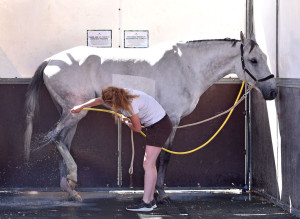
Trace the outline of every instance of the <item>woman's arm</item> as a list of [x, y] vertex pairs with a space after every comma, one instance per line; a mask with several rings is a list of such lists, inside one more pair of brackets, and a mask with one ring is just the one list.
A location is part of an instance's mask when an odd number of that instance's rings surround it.
[[72, 113], [79, 113], [83, 108], [95, 106], [99, 105], [104, 104], [104, 102], [101, 97], [97, 97], [99, 98], [95, 98], [88, 101], [80, 105], [74, 106], [71, 110]]
[[137, 132], [141, 132], [142, 128], [141, 127], [140, 120], [138, 116], [138, 114], [134, 114], [134, 115], [130, 117], [131, 121], [131, 123], [128, 123], [128, 125], [133, 131]]

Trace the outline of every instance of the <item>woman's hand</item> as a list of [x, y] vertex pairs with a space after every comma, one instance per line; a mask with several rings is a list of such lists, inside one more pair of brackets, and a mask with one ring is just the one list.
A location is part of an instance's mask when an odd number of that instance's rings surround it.
[[121, 122], [127, 125], [129, 124], [130, 120], [130, 119], [122, 115], [121, 120]]
[[128, 125], [133, 131], [137, 132], [141, 132], [142, 128], [140, 122], [140, 120], [138, 114], [134, 114], [134, 115], [130, 117], [131, 121], [131, 123], [128, 123]]
[[71, 113], [79, 113], [84, 107], [80, 105], [76, 106], [75, 106], [71, 109]]
[[100, 105], [104, 103], [101, 97], [97, 98], [94, 98], [80, 105], [74, 106], [70, 111], [73, 113], [79, 113], [82, 109], [86, 107], [90, 107]]

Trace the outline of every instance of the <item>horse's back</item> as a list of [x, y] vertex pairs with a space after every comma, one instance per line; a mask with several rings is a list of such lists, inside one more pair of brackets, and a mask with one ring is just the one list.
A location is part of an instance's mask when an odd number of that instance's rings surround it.
[[[152, 85], [150, 94], [154, 96], [157, 89], [156, 83], [158, 74], [160, 79], [162, 74], [167, 74], [168, 69], [170, 70], [171, 60], [167, 57], [173, 54], [174, 43], [166, 43], [149, 48], [141, 49], [97, 48], [82, 46], [72, 48], [59, 53], [51, 57], [48, 65], [44, 71], [44, 81], [51, 95], [58, 96], [78, 95], [78, 99], [82, 101], [92, 98], [100, 94], [103, 88], [110, 85], [120, 85], [115, 83], [114, 79], [122, 77], [122, 81], [128, 81], [132, 82], [121, 86], [128, 87], [132, 87], [132, 83], [141, 80], [143, 81], [148, 80], [145, 86], [148, 84]], [[124, 80], [124, 77], [130, 77], [130, 76], [140, 80]], [[157, 64], [162, 62], [169, 62], [170, 64]], [[135, 89], [141, 89], [137, 87], [133, 87]], [[178, 66], [174, 67], [178, 70]]]
[[62, 60], [71, 65], [73, 60], [80, 64], [84, 63], [87, 58], [91, 56], [96, 56], [100, 58], [101, 62], [110, 61], [117, 61], [128, 62], [132, 61], [136, 62], [143, 61], [147, 62], [151, 65], [153, 65], [159, 61], [164, 55], [167, 50], [172, 50], [175, 44], [174, 42], [167, 42], [163, 43], [147, 48], [136, 49], [134, 48], [99, 48], [83, 46], [78, 46], [61, 52], [50, 57], [51, 60]]

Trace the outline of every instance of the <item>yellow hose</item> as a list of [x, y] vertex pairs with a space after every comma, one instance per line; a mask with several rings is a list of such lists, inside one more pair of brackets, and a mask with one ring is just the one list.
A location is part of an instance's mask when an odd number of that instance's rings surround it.
[[[93, 108], [83, 108], [82, 111], [97, 111], [104, 112], [112, 114], [115, 114], [115, 112], [110, 110], [103, 109]], [[117, 116], [121, 118], [124, 117], [122, 114], [117, 113]], [[141, 131], [140, 134], [141, 134], [145, 137], [147, 136]]]
[[90, 108], [83, 108], [82, 111], [97, 111], [109, 113], [113, 114], [117, 114], [118, 117], [122, 118], [122, 114], [116, 113], [113, 111], [104, 109]]
[[[215, 138], [225, 125], [229, 119], [234, 109], [234, 107], [229, 113], [222, 125], [220, 127], [212, 137], [206, 142], [200, 146], [192, 150], [183, 152], [179, 152], [171, 151], [167, 149], [163, 148], [161, 149], [169, 153], [180, 155], [189, 154], [194, 152], [204, 147], [208, 144]], [[243, 82], [237, 98], [234, 104], [239, 100], [241, 94], [244, 87], [245, 82]]]
[[[163, 148], [161, 149], [169, 153], [180, 155], [189, 154], [194, 152], [204, 147], [208, 144], [215, 138], [225, 125], [229, 119], [234, 109], [234, 107], [229, 113], [223, 123], [213, 136], [206, 142], [200, 146], [192, 150], [187, 151], [183, 152], [177, 152], [166, 149], [167, 148]], [[93, 108], [85, 108], [81, 110], [88, 110], [105, 112], [113, 114], [115, 114], [116, 113], [110, 110], [101, 109]], [[240, 97], [244, 87], [245, 82], [243, 82], [238, 95], [236, 99], [234, 104], [236, 104]], [[146, 137], [146, 135], [142, 132], [139, 133]], [[116, 114], [120, 117], [122, 117], [122, 115], [118, 113]]]

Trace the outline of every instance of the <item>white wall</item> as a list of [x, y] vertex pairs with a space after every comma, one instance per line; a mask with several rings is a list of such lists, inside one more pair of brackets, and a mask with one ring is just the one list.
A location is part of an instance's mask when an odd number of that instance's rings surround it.
[[0, 47], [0, 78], [18, 78], [22, 77], [14, 66], [10, 61]]
[[276, 76], [276, 0], [263, 0], [265, 1], [257, 0], [253, 0], [253, 9], [254, 7], [253, 13], [254, 31], [256, 39], [260, 47], [268, 57], [268, 64], [272, 73]]
[[282, 78], [300, 78], [300, 57], [299, 53], [300, 49], [300, 27], [299, 29], [300, 21], [300, 0], [279, 0], [279, 76]]
[[38, 66], [44, 59], [62, 50], [79, 45], [86, 45], [86, 30], [91, 29], [111, 29], [116, 33], [118, 22], [118, 1], [93, 0], [89, 0], [88, 3], [78, 0], [1, 0], [0, 5], [0, 46], [10, 60], [18, 70], [23, 77], [31, 77]]
[[38, 66], [44, 59], [60, 51], [79, 45], [86, 45], [86, 30], [112, 29], [112, 47], [123, 47], [123, 30], [149, 30], [149, 42], [150, 46], [166, 41], [175, 40], [190, 40], [220, 38], [239, 38], [240, 29], [245, 31], [245, 12], [246, 0], [165, 0], [92, 0], [87, 1], [71, 0], [0, 0], [0, 46], [8, 58], [23, 77], [31, 77]]
[[145, 0], [141, 1], [135, 0], [127, 0], [122, 3], [123, 9], [122, 13], [123, 19], [122, 18], [123, 29], [150, 29], [150, 45], [156, 44], [163, 41], [174, 40], [178, 41], [183, 40], [211, 39], [220, 38], [226, 38], [226, 37], [239, 39], [239, 32], [245, 30], [245, 14], [246, 0], [225, 0], [227, 1], [219, 0], [163, 0]]
[[[300, 78], [300, 58], [299, 54], [300, 46], [300, 31], [299, 27], [300, 21], [300, 0], [279, 0], [278, 3], [279, 8], [278, 19], [278, 73], [280, 78]], [[267, 53], [269, 61], [269, 65], [273, 74], [276, 74], [276, 0], [263, 0], [265, 1], [254, 0], [254, 26], [257, 40], [261, 48]]]

